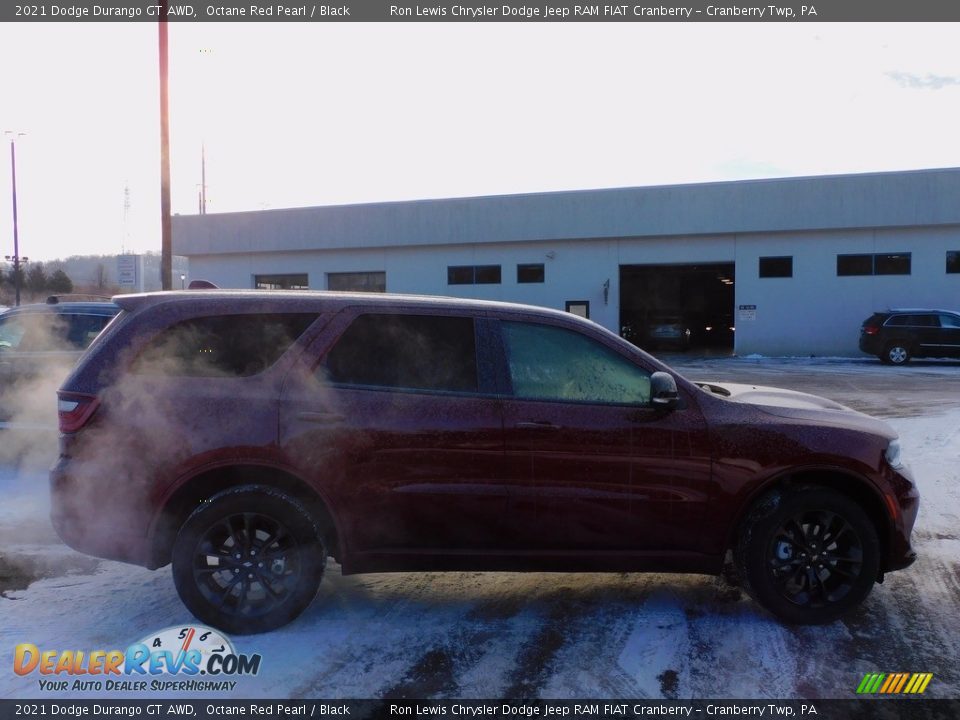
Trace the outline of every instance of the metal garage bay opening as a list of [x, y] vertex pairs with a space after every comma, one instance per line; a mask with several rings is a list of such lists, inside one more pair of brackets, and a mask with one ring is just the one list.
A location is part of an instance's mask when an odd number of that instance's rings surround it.
[[730, 354], [734, 346], [734, 307], [735, 265], [731, 263], [620, 265], [620, 321], [621, 335], [645, 350], [660, 351], [667, 350]]

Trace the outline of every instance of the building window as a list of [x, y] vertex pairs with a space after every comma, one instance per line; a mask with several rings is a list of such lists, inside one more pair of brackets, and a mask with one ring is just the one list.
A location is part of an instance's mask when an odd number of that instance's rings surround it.
[[837, 276], [891, 275], [911, 275], [911, 253], [889, 253], [885, 254], [871, 254], [837, 255]]
[[960, 274], [960, 250], [956, 251], [946, 251], [946, 273], [951, 274]]
[[497, 284], [501, 283], [501, 265], [478, 265], [476, 266], [448, 266], [448, 284], [452, 285]]
[[327, 273], [327, 289], [332, 291], [353, 292], [373, 292], [382, 293], [386, 292], [386, 273], [378, 271], [370, 272], [351, 272]]
[[897, 253], [895, 254], [880, 254], [874, 255], [874, 273], [877, 275], [911, 275], [911, 253]]
[[793, 277], [792, 256], [786, 256], [782, 257], [759, 257], [759, 278], [788, 278]]
[[309, 289], [308, 274], [292, 274], [254, 275], [254, 287], [257, 289], [287, 289], [304, 290]]
[[860, 276], [873, 274], [873, 255], [859, 254], [861, 255], [837, 255], [837, 276]]
[[589, 309], [590, 305], [589, 301], [566, 301], [565, 306], [565, 311], [589, 320]]
[[517, 283], [544, 283], [545, 279], [545, 266], [542, 264], [517, 264]]

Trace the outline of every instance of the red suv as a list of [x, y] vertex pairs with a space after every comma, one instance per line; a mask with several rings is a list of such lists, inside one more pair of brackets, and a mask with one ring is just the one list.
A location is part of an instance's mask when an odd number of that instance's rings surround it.
[[428, 570], [721, 572], [729, 550], [751, 595], [785, 622], [827, 623], [861, 602], [884, 573], [911, 564], [910, 534], [918, 508], [918, 492], [900, 460], [896, 434], [885, 424], [820, 397], [771, 388], [691, 382], [598, 325], [564, 312], [508, 304], [410, 296], [214, 290], [120, 296], [121, 313], [94, 343], [58, 393], [62, 452], [51, 474], [53, 524], [68, 545], [91, 554], [157, 568], [172, 562], [175, 585], [189, 610], [204, 622], [234, 633], [261, 632], [283, 625], [304, 611], [316, 593], [329, 555], [349, 573]]

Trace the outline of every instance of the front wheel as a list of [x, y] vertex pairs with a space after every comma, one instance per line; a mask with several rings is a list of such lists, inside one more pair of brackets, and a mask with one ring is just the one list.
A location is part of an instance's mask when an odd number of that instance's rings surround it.
[[749, 592], [761, 604], [782, 620], [798, 624], [819, 624], [833, 621], [861, 603], [869, 593], [878, 575], [880, 562], [880, 546], [874, 526], [862, 509], [848, 497], [822, 487], [789, 488], [770, 496], [758, 503], [745, 522], [738, 548], [738, 566]]
[[251, 485], [228, 489], [216, 494], [192, 513], [179, 531], [173, 550], [173, 576], [178, 593], [189, 610], [202, 622], [234, 634], [260, 633], [275, 629], [293, 620], [310, 604], [318, 589], [326, 562], [326, 551], [320, 530], [308, 512], [298, 500], [271, 488]]

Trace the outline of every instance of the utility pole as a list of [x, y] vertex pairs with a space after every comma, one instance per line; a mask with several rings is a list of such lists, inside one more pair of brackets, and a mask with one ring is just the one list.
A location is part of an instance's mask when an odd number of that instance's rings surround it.
[[15, 297], [15, 305], [19, 306], [21, 302], [21, 260], [19, 252], [17, 195], [16, 182], [16, 163], [15, 142], [17, 137], [25, 135], [23, 132], [5, 131], [10, 137], [10, 149], [12, 184], [12, 196], [14, 253], [12, 258], [14, 271]]
[[205, 164], [205, 145], [201, 144], [201, 193], [200, 214], [204, 216], [207, 212], [206, 189]]
[[163, 290], [172, 290], [172, 244], [169, 133], [168, 70], [168, 24], [166, 19], [168, 8], [168, 0], [160, 0], [160, 19], [158, 23], [159, 41], [160, 117], [161, 141], [161, 286]]

